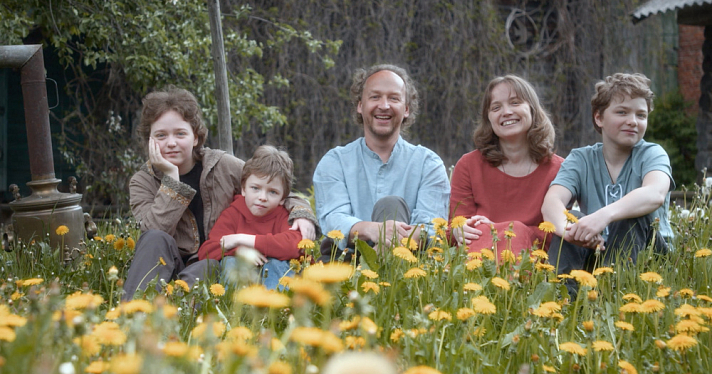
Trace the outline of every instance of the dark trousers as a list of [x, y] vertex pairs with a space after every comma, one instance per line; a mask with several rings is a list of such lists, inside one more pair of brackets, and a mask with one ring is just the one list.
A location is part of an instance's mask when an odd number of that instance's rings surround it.
[[[386, 196], [377, 201], [373, 208], [371, 218], [371, 222], [384, 222], [388, 220], [392, 220], [409, 223], [411, 218], [411, 211], [404, 199], [398, 196]], [[339, 259], [343, 254], [345, 262], [350, 262], [354, 252], [354, 243], [347, 243], [347, 247], [343, 251], [334, 245], [334, 241], [327, 237], [322, 242], [320, 248], [321, 256], [319, 260], [326, 264], [333, 259]], [[343, 233], [347, 239], [350, 233]], [[373, 245], [375, 243], [369, 242], [369, 245]]]
[[[557, 235], [553, 236], [548, 252], [550, 264], [556, 266], [558, 260], [557, 274], [568, 274], [572, 270], [585, 270], [592, 273], [594, 266], [611, 266], [614, 262], [625, 263], [631, 262], [635, 265], [639, 253], [645, 249], [654, 239], [654, 252], [660, 254], [667, 254], [668, 246], [661, 234], [653, 229], [651, 219], [646, 216], [614, 222], [608, 226], [609, 234], [605, 244], [605, 249], [600, 255], [596, 264], [595, 250], [583, 247], [567, 242]], [[565, 283], [572, 299], [575, 300], [578, 289], [577, 283], [571, 279], [567, 279]]]
[[[211, 260], [197, 261], [197, 255], [185, 260], [182, 258], [174, 238], [161, 230], [150, 230], [141, 234], [136, 246], [134, 257], [128, 272], [123, 288], [125, 292], [121, 300], [126, 301], [131, 300], [137, 290], [145, 290], [148, 283], [157, 277], [168, 282], [175, 279], [184, 280], [191, 288], [197, 279], [206, 279], [217, 275], [219, 268], [219, 261]], [[161, 288], [160, 283], [155, 286], [159, 292]], [[159, 263], [162, 257], [166, 265]]]

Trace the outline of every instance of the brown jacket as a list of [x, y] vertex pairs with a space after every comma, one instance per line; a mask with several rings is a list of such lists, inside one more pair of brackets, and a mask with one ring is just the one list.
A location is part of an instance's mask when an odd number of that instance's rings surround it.
[[[163, 231], [174, 237], [182, 256], [196, 254], [200, 245], [197, 223], [195, 217], [187, 208], [196, 192], [193, 188], [154, 169], [146, 162], [132, 178], [129, 185], [131, 210], [140, 225], [142, 231], [154, 229]], [[234, 195], [241, 193], [241, 181], [243, 161], [222, 151], [203, 148], [203, 169], [200, 181], [200, 187], [204, 210], [204, 227], [206, 238], [222, 211], [232, 203]], [[307, 202], [301, 199], [289, 198], [285, 204], [286, 209], [291, 209], [290, 221], [296, 218], [306, 218], [315, 223], [316, 219]]]

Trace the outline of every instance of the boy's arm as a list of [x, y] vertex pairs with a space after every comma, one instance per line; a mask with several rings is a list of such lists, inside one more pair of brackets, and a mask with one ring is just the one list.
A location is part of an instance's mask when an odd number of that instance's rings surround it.
[[580, 219], [578, 223], [572, 226], [567, 235], [576, 241], [586, 241], [601, 233], [609, 223], [625, 219], [636, 218], [650, 213], [662, 206], [670, 188], [671, 182], [670, 177], [662, 171], [655, 170], [647, 173], [643, 179], [642, 186], [631, 191], [622, 198], [614, 203], [608, 205]]
[[231, 205], [221, 213], [209, 234], [209, 238], [201, 245], [198, 251], [199, 260], [210, 259], [219, 260], [223, 259], [223, 254], [227, 255], [230, 248], [226, 248], [224, 254], [221, 244], [221, 240], [224, 236], [234, 234], [237, 230], [235, 223], [237, 219], [236, 209]]

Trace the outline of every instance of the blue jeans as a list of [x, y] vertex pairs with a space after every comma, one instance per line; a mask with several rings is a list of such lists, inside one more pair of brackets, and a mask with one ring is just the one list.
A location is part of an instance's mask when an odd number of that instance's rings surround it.
[[[290, 268], [289, 261], [278, 260], [274, 258], [268, 258], [268, 260], [264, 265], [259, 268], [260, 282], [268, 289], [272, 289], [285, 290], [284, 286], [279, 284], [279, 280], [284, 276], [293, 277], [294, 273]], [[236, 271], [237, 265], [236, 260], [234, 256], [226, 256], [220, 261], [221, 267], [221, 272], [220, 277], [221, 283], [226, 284], [230, 283], [229, 276], [230, 272]]]

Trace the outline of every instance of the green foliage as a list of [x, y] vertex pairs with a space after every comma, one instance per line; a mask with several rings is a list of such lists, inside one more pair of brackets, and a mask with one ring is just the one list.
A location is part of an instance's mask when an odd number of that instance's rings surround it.
[[673, 176], [677, 186], [694, 184], [697, 178], [697, 172], [695, 168], [695, 159], [697, 151], [696, 143], [697, 135], [695, 122], [697, 118], [688, 114], [686, 110], [690, 105], [678, 90], [655, 99], [654, 110], [650, 113], [646, 135], [646, 140], [652, 142], [660, 144], [667, 152], [671, 160]]

